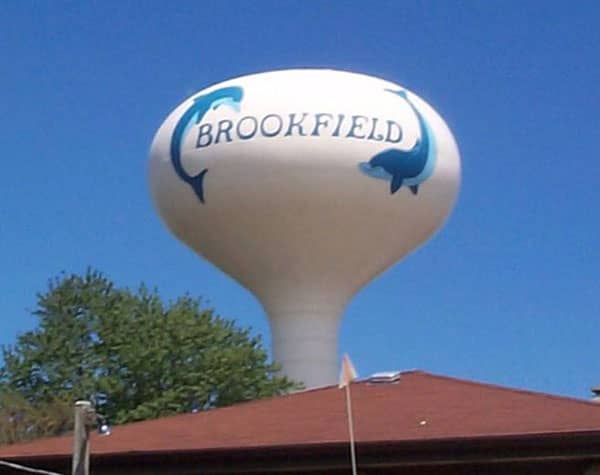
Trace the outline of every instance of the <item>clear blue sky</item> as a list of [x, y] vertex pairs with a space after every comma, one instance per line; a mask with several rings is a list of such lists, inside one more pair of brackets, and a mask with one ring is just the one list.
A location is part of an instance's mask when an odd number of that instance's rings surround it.
[[34, 327], [35, 294], [59, 271], [82, 272], [91, 264], [121, 285], [134, 286], [143, 281], [171, 299], [186, 292], [203, 296], [218, 312], [262, 333], [269, 343], [267, 322], [257, 301], [235, 282], [195, 256], [166, 231], [151, 206], [146, 179], [147, 154], [153, 134], [168, 112], [188, 95], [212, 83], [251, 72], [302, 66], [338, 68], [380, 76], [408, 87], [434, 105], [454, 130], [463, 159], [463, 187], [453, 215], [437, 237], [361, 291], [348, 307], [341, 330], [340, 350], [349, 352], [362, 376], [380, 370], [419, 368], [433, 372], [578, 397], [588, 397], [590, 385], [600, 384], [600, 71], [600, 3], [593, 1], [562, 2], [546, 1], [282, 1], [100, 2], [3, 0], [0, 4], [0, 149], [2, 153], [0, 184], [0, 344], [11, 344], [19, 333]]

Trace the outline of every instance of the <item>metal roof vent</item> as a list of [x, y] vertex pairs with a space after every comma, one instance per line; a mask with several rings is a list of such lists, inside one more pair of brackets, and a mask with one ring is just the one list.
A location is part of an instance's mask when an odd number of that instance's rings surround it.
[[393, 383], [397, 383], [401, 378], [401, 371], [390, 371], [386, 372], [378, 372], [373, 374], [366, 380], [370, 383], [376, 384]]
[[596, 387], [592, 387], [591, 390], [593, 394], [592, 401], [598, 403], [600, 403], [600, 386], [594, 386]]

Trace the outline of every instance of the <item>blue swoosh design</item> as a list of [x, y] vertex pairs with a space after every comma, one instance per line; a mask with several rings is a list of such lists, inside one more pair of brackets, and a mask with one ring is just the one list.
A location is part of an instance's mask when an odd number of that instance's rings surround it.
[[386, 89], [386, 91], [394, 94], [405, 100], [417, 117], [420, 131], [420, 136], [413, 147], [407, 151], [391, 148], [378, 153], [367, 162], [360, 163], [359, 168], [362, 172], [374, 178], [390, 181], [390, 193], [393, 194], [399, 190], [402, 185], [407, 186], [416, 195], [420, 185], [431, 176], [434, 167], [437, 154], [437, 149], [433, 131], [420, 112], [410, 100], [404, 90], [395, 91]]
[[196, 175], [191, 175], [187, 173], [182, 164], [181, 153], [181, 147], [184, 140], [192, 126], [199, 123], [207, 112], [212, 109], [215, 109], [221, 105], [226, 105], [238, 111], [243, 97], [243, 90], [241, 87], [233, 86], [219, 89], [207, 94], [199, 96], [193, 99], [193, 103], [182, 115], [176, 125], [173, 132], [170, 145], [170, 154], [172, 164], [179, 178], [191, 186], [201, 203], [205, 203], [204, 194], [204, 177], [209, 169], [205, 169]]

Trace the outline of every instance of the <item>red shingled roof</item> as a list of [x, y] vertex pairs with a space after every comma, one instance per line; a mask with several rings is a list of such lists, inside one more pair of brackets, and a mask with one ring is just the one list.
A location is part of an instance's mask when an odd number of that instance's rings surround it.
[[[391, 384], [372, 384], [367, 381], [355, 383], [351, 386], [356, 439], [358, 443], [420, 441], [541, 434], [579, 433], [600, 431], [600, 404], [574, 399], [500, 387], [415, 371], [403, 372], [399, 382]], [[97, 455], [142, 453], [195, 452], [216, 449], [232, 450], [289, 446], [333, 444], [348, 441], [344, 391], [335, 387], [327, 387], [270, 399], [240, 404], [231, 407], [117, 426], [110, 437], [95, 437], [92, 442], [92, 452]], [[69, 456], [72, 449], [72, 437], [66, 436], [0, 447], [0, 459], [31, 457]]]

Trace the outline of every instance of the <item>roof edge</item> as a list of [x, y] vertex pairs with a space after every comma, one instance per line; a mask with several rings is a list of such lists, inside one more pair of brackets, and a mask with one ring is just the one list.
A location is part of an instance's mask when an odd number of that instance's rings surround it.
[[[396, 456], [400, 459], [397, 463], [408, 465], [430, 464], [434, 452], [436, 461], [445, 463], [452, 459], [453, 463], [464, 462], [472, 463], [481, 459], [488, 463], [491, 455], [497, 463], [512, 461], [543, 459], [571, 459], [591, 458], [600, 459], [600, 430], [589, 431], [513, 434], [489, 436], [443, 438], [426, 440], [380, 441], [360, 442], [356, 444], [357, 454], [362, 457]], [[275, 460], [281, 458], [287, 460], [293, 456], [308, 454], [312, 457], [321, 456], [331, 461], [341, 457], [343, 463], [347, 463], [348, 442], [329, 442], [294, 445], [260, 446], [237, 448], [220, 448], [200, 450], [135, 451], [95, 454], [90, 454], [93, 464], [106, 465], [118, 462], [126, 465], [138, 463], [142, 457], [146, 463], [151, 462], [152, 457], [176, 461], [195, 461], [202, 460], [208, 462], [225, 457], [230, 461]], [[3, 457], [4, 460], [55, 464], [69, 462], [71, 455], [44, 455]]]
[[[402, 371], [401, 374], [418, 374], [431, 377], [462, 384], [481, 387], [482, 386], [487, 388], [540, 397], [545, 397], [550, 399], [582, 404], [588, 407], [592, 406], [600, 409], [600, 404], [591, 400], [588, 400], [571, 396], [566, 396], [520, 388], [475, 380], [444, 375], [418, 369], [414, 369], [415, 370]], [[359, 381], [358, 383], [369, 382], [364, 380]]]

